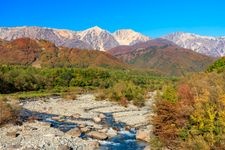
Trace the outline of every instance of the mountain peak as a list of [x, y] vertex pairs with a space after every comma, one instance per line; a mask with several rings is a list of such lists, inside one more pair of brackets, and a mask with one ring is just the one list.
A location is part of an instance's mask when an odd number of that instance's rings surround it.
[[98, 26], [94, 26], [90, 28], [93, 28], [91, 29], [100, 30], [104, 30]]
[[103, 29], [98, 26], [94, 26], [94, 27], [89, 28], [84, 31], [93, 31], [98, 32], [107, 31]]
[[140, 42], [144, 42], [150, 40], [150, 38], [141, 34], [142, 33], [139, 33], [131, 29], [120, 29], [122, 30], [118, 30], [113, 33], [113, 34], [115, 38], [120, 44], [121, 45], [133, 45]]

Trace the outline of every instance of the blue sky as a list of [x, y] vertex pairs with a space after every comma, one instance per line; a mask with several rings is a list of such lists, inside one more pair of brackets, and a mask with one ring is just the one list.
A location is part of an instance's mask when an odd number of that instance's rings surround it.
[[0, 26], [40, 26], [78, 30], [82, 30], [96, 25], [112, 32], [118, 29], [125, 28], [130, 28], [142, 33], [154, 37], [158, 37], [173, 32], [181, 31], [198, 33], [204, 35], [221, 36], [225, 36], [225, 0], [1, 0], [0, 11]]

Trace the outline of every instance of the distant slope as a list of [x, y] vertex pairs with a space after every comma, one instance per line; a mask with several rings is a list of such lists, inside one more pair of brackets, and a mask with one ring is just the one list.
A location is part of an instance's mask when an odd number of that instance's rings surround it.
[[116, 58], [105, 52], [84, 50], [70, 48], [60, 47], [55, 46], [53, 43], [43, 40], [34, 40], [27, 38], [20, 38], [10, 42], [1, 40], [0, 43], [0, 64], [24, 65], [32, 65], [36, 67], [42, 67], [46, 66], [51, 67], [61, 67], [66, 66], [71, 67], [75, 66], [76, 67], [87, 67], [91, 66], [104, 67], [121, 68], [125, 68], [128, 66]]
[[127, 63], [128, 63], [140, 68], [148, 68], [160, 71], [167, 75], [173, 75], [177, 76], [183, 75], [189, 72], [196, 72], [205, 70], [211, 63], [213, 63], [214, 59], [210, 57], [194, 52], [191, 50], [182, 48], [178, 46], [171, 42], [164, 39], [154, 39], [156, 40], [151, 40], [143, 43], [139, 43], [132, 46], [120, 46], [112, 49], [108, 51], [108, 52]]
[[173, 42], [181, 47], [193, 50], [193, 51], [204, 54], [210, 56], [214, 57], [218, 57], [225, 56], [225, 37], [217, 37], [203, 36], [191, 33], [176, 32], [162, 37]]

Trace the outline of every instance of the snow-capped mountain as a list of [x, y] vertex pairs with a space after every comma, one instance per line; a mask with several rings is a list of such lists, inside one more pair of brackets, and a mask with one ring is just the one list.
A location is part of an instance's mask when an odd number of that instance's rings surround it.
[[195, 34], [189, 33], [177, 32], [164, 36], [163, 38], [167, 39], [184, 48], [190, 49], [196, 52], [204, 54], [209, 56], [218, 57], [225, 56], [225, 38], [223, 37], [216, 37], [202, 36]]
[[145, 42], [149, 40], [150, 40], [150, 38], [141, 34], [130, 29], [121, 29], [123, 30], [119, 30], [113, 33], [113, 34], [115, 38], [119, 43], [121, 45], [133, 45], [140, 42]]
[[33, 27], [17, 27], [13, 28], [0, 28], [0, 38], [6, 40], [11, 40], [24, 37], [28, 37], [34, 39], [48, 39], [57, 44], [61, 44], [61, 39], [64, 38], [60, 36], [62, 35], [55, 33], [56, 32], [52, 29], [45, 28]]
[[47, 40], [53, 42], [58, 46], [64, 46], [72, 48], [92, 49], [104, 51], [120, 45], [131, 45], [139, 42], [143, 42], [150, 39], [150, 38], [131, 30], [121, 30], [117, 31], [114, 33], [110, 33], [110, 32], [100, 28], [96, 26], [83, 31], [75, 31], [59, 29], [48, 28], [38, 27], [28, 27], [23, 27], [0, 28], [0, 39], [8, 40], [8, 41], [19, 38], [28, 37], [32, 39], [42, 39]]
[[102, 50], [102, 51], [110, 49], [119, 45], [119, 44], [116, 40], [111, 33], [96, 26], [91, 28], [90, 28], [86, 30], [80, 32], [79, 31], [77, 35], [78, 35], [80, 40], [85, 42], [92, 46], [93, 48], [98, 50]]

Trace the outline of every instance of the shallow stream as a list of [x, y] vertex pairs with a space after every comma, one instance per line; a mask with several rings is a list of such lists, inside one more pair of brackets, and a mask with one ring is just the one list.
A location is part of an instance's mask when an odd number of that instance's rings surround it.
[[[107, 126], [108, 126], [108, 128], [116, 129], [119, 133], [117, 135], [113, 137], [103, 141], [99, 141], [100, 145], [99, 149], [102, 150], [142, 150], [145, 148], [146, 144], [147, 143], [136, 140], [136, 129], [132, 128], [128, 130], [125, 129], [126, 125], [125, 123], [115, 121], [112, 114], [110, 113], [105, 113], [106, 118], [101, 121], [100, 124]], [[64, 116], [63, 121], [53, 120], [52, 117], [57, 117], [57, 115], [51, 114], [42, 113], [29, 111], [30, 110], [22, 110], [24, 111], [22, 116], [21, 117], [23, 121], [25, 121], [29, 118], [31, 117], [35, 118], [40, 121], [50, 123], [50, 127], [56, 128], [64, 132], [66, 132], [73, 128], [77, 127], [77, 124], [71, 122], [70, 120], [73, 120], [74, 118]], [[82, 134], [80, 137], [86, 139], [84, 138], [89, 138], [86, 134]], [[85, 120], [89, 120], [91, 119], [80, 118], [76, 118], [79, 119]]]

